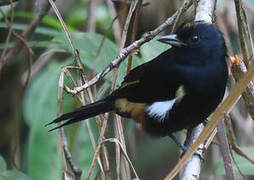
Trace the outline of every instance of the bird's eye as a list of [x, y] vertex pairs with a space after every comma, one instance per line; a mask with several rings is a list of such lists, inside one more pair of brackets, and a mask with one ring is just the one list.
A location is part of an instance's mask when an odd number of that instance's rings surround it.
[[195, 43], [199, 42], [200, 39], [198, 35], [194, 35], [190, 38], [191, 42]]

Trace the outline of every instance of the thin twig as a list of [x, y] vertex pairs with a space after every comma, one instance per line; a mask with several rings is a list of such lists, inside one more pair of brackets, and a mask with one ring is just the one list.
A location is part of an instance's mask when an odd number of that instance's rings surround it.
[[[64, 155], [66, 156], [64, 156], [66, 160], [69, 164], [71, 168], [73, 173], [74, 173], [75, 180], [80, 180], [82, 172], [83, 171], [79, 168], [77, 168], [72, 159], [71, 153], [70, 153], [67, 142], [66, 137], [64, 131], [65, 130], [61, 127], [59, 130], [60, 136], [60, 143], [63, 149]], [[62, 103], [63, 96], [64, 78], [64, 71], [62, 71], [60, 75], [58, 89], [58, 108], [57, 115], [59, 116], [61, 115]], [[65, 163], [64, 165], [65, 171], [67, 171], [67, 167]], [[64, 160], [63, 162], [65, 162]]]
[[246, 154], [239, 148], [237, 144], [236, 139], [232, 126], [231, 120], [229, 116], [227, 114], [225, 117], [225, 123], [228, 130], [229, 141], [229, 145], [232, 146], [232, 150], [234, 150], [237, 154], [241, 156], [247, 160], [251, 163], [254, 164], [254, 159], [253, 159]]
[[[118, 18], [114, 21], [113, 22], [114, 36], [117, 44], [120, 45], [121, 41], [121, 26]], [[106, 0], [107, 5], [109, 8], [112, 18], [114, 17], [114, 18], [118, 16], [115, 8], [113, 3], [109, 0]]]
[[231, 157], [233, 161], [239, 172], [243, 178], [245, 180], [247, 180], [246, 176], [244, 175], [235, 159], [233, 153], [233, 146], [236, 146], [238, 148], [236, 144], [236, 140], [234, 132], [232, 126], [232, 124], [230, 116], [227, 114], [226, 113], [224, 118], [226, 126], [226, 127], [228, 131], [228, 140], [229, 140], [228, 142], [230, 147], [230, 151]]
[[[99, 165], [101, 172], [101, 178], [104, 180], [105, 178], [105, 174], [106, 171], [107, 179], [110, 179], [109, 166], [107, 150], [105, 146], [103, 144], [102, 146], [102, 153], [103, 163], [105, 168], [105, 172], [104, 171], [101, 161], [100, 157], [97, 158], [97, 161]], [[95, 151], [96, 149], [96, 148], [94, 136], [91, 129], [89, 120], [86, 121], [86, 122], [90, 137], [91, 140], [94, 148]], [[79, 78], [78, 85], [79, 85], [86, 82], [85, 75], [81, 72], [77, 74]], [[96, 117], [96, 122], [100, 133], [101, 129], [101, 121], [102, 121], [105, 119], [101, 116], [98, 117], [100, 118]], [[87, 91], [88, 96], [91, 103], [95, 102], [94, 101], [94, 98], [92, 92], [90, 88], [88, 88]], [[76, 50], [76, 52], [75, 57], [77, 58], [76, 62], [77, 60], [79, 67], [83, 69], [83, 66], [81, 65], [81, 61], [79, 53], [80, 52]], [[85, 99], [84, 97], [85, 95], [83, 91], [81, 94], [81, 101], [82, 105], [85, 105]], [[104, 134], [103, 133], [102, 139], [104, 138]]]
[[98, 48], [98, 51], [97, 49], [96, 55], [93, 62], [94, 62], [94, 69], [95, 69], [97, 62], [99, 56], [103, 45], [106, 38], [107, 33], [109, 32], [113, 25], [116, 20], [117, 22], [118, 16], [116, 16], [112, 21], [109, 27], [108, 27], [103, 35], [103, 37]]
[[[113, 69], [119, 66], [119, 65], [130, 53], [136, 49], [137, 49], [143, 44], [149, 41], [155, 37], [157, 35], [164, 30], [170, 25], [173, 23], [175, 18], [176, 18], [177, 12], [174, 15], [169, 18], [162, 24], [158, 27], [152, 31], [149, 32], [143, 35], [143, 37], [138, 40], [137, 40], [130, 45], [120, 51], [119, 55], [112, 61], [111, 62], [102, 72], [98, 74], [93, 78], [85, 84], [79, 87], [77, 87], [73, 89], [67, 88], [68, 93], [75, 95], [76, 94], [84, 90], [92, 85], [93, 85], [103, 78], [103, 77]], [[185, 12], [188, 8], [189, 8], [192, 3], [192, 0], [187, 0], [183, 5], [183, 8]]]
[[75, 50], [74, 45], [73, 43], [69, 32], [66, 25], [65, 24], [61, 15], [55, 4], [53, 0], [49, 0], [50, 3], [54, 11], [57, 16], [57, 17], [61, 24], [68, 40], [70, 45], [71, 45], [72, 51], [75, 52], [76, 48]]
[[[103, 169], [100, 157], [97, 157], [97, 159], [101, 172], [101, 178], [104, 180], [105, 178], [105, 172], [107, 172], [107, 177], [109, 177], [109, 166], [106, 147], [103, 144], [102, 147], [102, 156], [105, 169], [106, 169], [104, 173], [104, 169]], [[75, 57], [78, 67], [84, 71], [81, 61], [80, 55], [78, 50], [76, 48], [75, 53]], [[78, 77], [79, 77], [78, 81], [78, 85], [80, 85], [82, 83], [86, 83], [85, 75], [82, 72], [78, 71]], [[96, 117], [96, 121], [100, 134], [103, 125], [101, 125], [101, 122], [106, 120], [105, 119], [103, 116], [99, 116], [99, 117], [100, 118]], [[88, 121], [86, 121], [87, 126], [88, 130], [90, 133], [90, 138], [93, 144], [94, 141], [95, 143], [95, 140], [93, 134], [91, 133], [92, 131], [90, 127], [90, 122]], [[88, 88], [87, 91], [90, 102], [92, 103], [94, 102], [94, 98], [92, 94], [92, 92], [90, 88]], [[85, 105], [84, 94], [84, 92], [82, 92], [81, 95], [81, 101], [82, 105]], [[105, 130], [104, 133], [100, 135], [102, 140], [104, 137]], [[94, 145], [94, 149], [96, 150], [96, 148]], [[100, 141], [100, 138], [99, 139]]]
[[[142, 4], [142, 0], [138, 0], [137, 6], [136, 8], [134, 20], [132, 32], [131, 39], [130, 43], [133, 43], [134, 42], [136, 38], [137, 30], [139, 22], [139, 18], [141, 11]], [[132, 60], [133, 56], [131, 55], [129, 55], [129, 57], [127, 67], [127, 75], [131, 69], [132, 64]]]
[[[63, 146], [63, 150], [67, 161], [70, 166], [73, 173], [74, 173], [75, 179], [75, 180], [79, 180], [81, 178], [82, 170], [79, 168], [77, 168], [72, 159], [71, 154], [69, 150], [63, 127], [59, 129], [60, 132], [61, 142]], [[75, 55], [75, 59], [81, 70], [83, 70], [83, 68], [81, 64], [79, 54], [77, 50], [75, 48], [70, 35], [66, 26], [63, 20], [61, 15], [58, 10], [55, 4], [52, 0], [49, 0], [50, 3], [60, 22], [63, 28], [67, 38]], [[61, 99], [63, 99], [59, 97], [61, 97], [63, 93], [64, 82], [63, 81], [64, 75], [61, 74], [60, 79], [61, 79], [61, 83], [59, 79], [59, 87], [58, 98]], [[60, 109], [61, 105], [61, 101], [60, 103], [58, 99], [59, 104], [58, 106]], [[82, 95], [81, 93], [81, 99], [80, 99], [82, 102]], [[59, 112], [58, 110], [59, 116], [61, 111], [59, 110]], [[79, 69], [78, 72], [79, 74]], [[74, 84], [74, 81], [73, 82]], [[66, 90], [66, 87], [65, 88]]]
[[62, 128], [60, 128], [60, 136], [62, 137], [63, 147], [65, 157], [71, 168], [73, 173], [74, 173], [75, 180], [79, 180], [81, 179], [82, 171], [80, 168], [76, 167], [76, 166], [73, 161], [72, 158], [71, 154], [69, 150], [66, 138], [64, 134], [64, 129]]
[[[171, 30], [171, 34], [175, 32], [177, 25], [180, 19], [180, 18], [185, 11], [183, 5], [177, 12], [176, 19], [175, 19]], [[195, 0], [192, 2], [197, 2]]]
[[249, 60], [253, 57], [253, 53], [254, 49], [253, 48], [253, 44], [251, 35], [248, 23], [247, 21], [247, 17], [243, 6], [242, 0], [234, 0], [235, 4], [237, 19], [239, 32], [240, 42], [242, 52], [244, 61], [246, 67], [248, 67], [249, 63]]
[[[52, 0], [49, 0], [63, 28], [67, 38], [75, 55], [75, 61], [81, 70], [83, 67], [81, 63], [80, 54], [79, 56], [79, 51], [75, 48], [70, 35], [64, 22], [57, 8]], [[102, 173], [102, 179], [105, 179], [105, 174], [101, 165], [101, 162], [99, 157], [97, 157], [96, 152], [94, 158], [97, 159]], [[78, 78], [79, 76], [78, 84], [86, 82], [84, 77], [80, 71], [78, 71]], [[88, 130], [90, 133], [90, 137], [93, 144], [95, 144], [94, 141], [94, 137], [91, 133], [90, 125], [88, 121], [86, 122], [87, 124]], [[89, 179], [91, 175], [92, 170], [94, 166], [95, 165], [95, 161], [93, 161], [87, 178]], [[90, 102], [91, 100], [93, 103], [93, 98], [90, 89], [87, 89], [90, 98]], [[84, 95], [82, 92], [80, 101], [81, 101], [83, 105], [85, 105], [84, 96]], [[105, 130], [100, 132], [100, 136], [99, 141], [104, 137], [104, 134]], [[104, 155], [106, 161], [107, 163], [107, 156], [104, 151], [103, 155]], [[106, 162], [106, 169], [108, 169], [109, 168], [107, 164]], [[103, 124], [108, 121], [103, 120]], [[71, 158], [69, 162], [70, 163], [72, 163]], [[67, 86], [65, 86], [65, 89], [67, 89]], [[73, 167], [72, 170], [75, 170]], [[96, 151], [98, 148], [97, 146]], [[104, 147], [103, 147], [104, 149], [106, 148]], [[99, 125], [98, 127], [100, 127]], [[93, 164], [94, 162], [94, 165]]]
[[89, 3], [89, 10], [88, 19], [88, 23], [87, 28], [88, 32], [90, 32], [94, 33], [96, 29], [96, 18], [95, 14], [96, 10], [97, 0], [90, 0]]
[[[80, 67], [74, 66], [66, 66], [62, 68], [61, 76], [62, 74], [62, 73], [68, 78], [72, 86], [73, 87], [77, 86], [77, 85], [69, 71], [69, 69], [80, 70], [78, 71], [83, 71]], [[90, 125], [89, 120], [86, 120], [86, 123], [90, 137], [94, 150], [96, 148], [95, 139], [92, 132]], [[100, 157], [97, 158], [97, 159], [100, 169], [102, 173], [102, 177], [103, 176], [105, 177]], [[77, 96], [80, 102], [84, 105], [85, 105], [83, 94], [80, 98], [80, 96]], [[63, 134], [65, 137], [64, 133], [63, 131]], [[93, 102], [93, 100], [90, 101]], [[61, 80], [61, 77], [60, 78]]]
[[[141, 12], [142, 4], [142, 0], [138, 0], [137, 6], [135, 11], [135, 15], [134, 19], [132, 32], [131, 35], [131, 39], [130, 43], [132, 43], [136, 40], [136, 36], [139, 22], [139, 17]], [[127, 70], [126, 74], [128, 74], [131, 69], [132, 65], [132, 61], [133, 57], [132, 54], [130, 54], [128, 60], [127, 66]], [[126, 118], [121, 117], [122, 128], [123, 127], [124, 129], [125, 119]]]
[[136, 172], [134, 167], [131, 162], [131, 161], [128, 156], [126, 150], [123, 146], [125, 145], [123, 144], [116, 138], [108, 138], [110, 139], [105, 139], [102, 143], [108, 142], [112, 142], [119, 145], [120, 148], [128, 162], [131, 167], [132, 170], [137, 179], [139, 179], [139, 178]]
[[[35, 75], [43, 68], [55, 53], [55, 50], [53, 49], [49, 49], [51, 50], [47, 51], [40, 55], [40, 57], [36, 60], [34, 64], [32, 65], [31, 70], [30, 80], [32, 80]], [[27, 71], [23, 73], [21, 79], [23, 84], [25, 84], [25, 78], [29, 76], [29, 75], [28, 71]]]
[[31, 53], [29, 53], [28, 66], [28, 71], [24, 85], [24, 89], [26, 89], [29, 83], [31, 75], [31, 71], [33, 59], [33, 54]]
[[[70, 34], [63, 20], [61, 15], [58, 10], [55, 4], [52, 0], [49, 0], [50, 3], [60, 22], [63, 28], [67, 38], [75, 55], [75, 59], [80, 68], [83, 69], [83, 66], [81, 64], [79, 53], [74, 46], [74, 45], [71, 38]], [[65, 155], [66, 154], [70, 155], [68, 157], [70, 158], [66, 158], [68, 163], [70, 164], [71, 168], [75, 175], [75, 179], [79, 177], [79, 173], [80, 174], [83, 172], [79, 169], [76, 169], [71, 157], [71, 154], [68, 154], [68, 148], [64, 148]], [[63, 129], [64, 128], [60, 128], [61, 135], [63, 136], [62, 139], [63, 141], [65, 136]], [[82, 100], [82, 96], [81, 94], [81, 98]], [[66, 144], [67, 146], [67, 141]], [[64, 145], [64, 142], [63, 143]], [[76, 171], [77, 170], [79, 171]]]
[[116, 168], [117, 180], [120, 180], [120, 171], [121, 167], [120, 169], [121, 161], [120, 155], [121, 157], [120, 151], [120, 147], [118, 143], [115, 143], [115, 147], [116, 151], [115, 149], [116, 153], [116, 165], [117, 167]]
[[[228, 180], [232, 180], [234, 179], [234, 175], [232, 165], [230, 154], [229, 145], [226, 135], [225, 131], [225, 127], [224, 120], [221, 121], [220, 121], [217, 127], [218, 135], [218, 139], [220, 143], [220, 148], [223, 159], [225, 171], [226, 173], [226, 179]], [[224, 114], [224, 119], [225, 119], [226, 114], [225, 116]]]
[[96, 164], [96, 161], [99, 156], [101, 147], [102, 147], [102, 143], [101, 143], [103, 140], [105, 132], [107, 126], [108, 114], [106, 114], [106, 115], [103, 119], [102, 125], [100, 133], [98, 140], [97, 147], [96, 147], [92, 162], [89, 169], [87, 178], [85, 179], [88, 180], [90, 179], [94, 168]]
[[122, 37], [120, 47], [120, 49], [123, 49], [125, 45], [127, 37], [128, 30], [131, 19], [134, 12], [137, 6], [138, 0], [135, 0], [131, 3], [127, 17], [125, 21], [125, 23], [122, 33]]

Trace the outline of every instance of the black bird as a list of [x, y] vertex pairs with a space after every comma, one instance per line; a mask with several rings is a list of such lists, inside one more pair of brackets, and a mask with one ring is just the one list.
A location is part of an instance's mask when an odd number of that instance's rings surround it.
[[96, 102], [82, 107], [70, 113], [64, 114], [53, 121], [49, 124], [65, 121], [62, 125], [51, 130], [76, 122], [107, 112], [112, 111], [122, 116], [134, 119], [136, 122], [141, 123], [143, 129], [149, 134], [156, 136], [169, 136], [175, 139], [172, 133], [186, 128], [190, 128], [194, 127], [205, 120], [215, 109], [221, 101], [224, 95], [228, 72], [226, 61], [226, 48], [224, 39], [221, 33], [214, 25], [201, 22], [192, 22], [180, 26], [175, 34], [163, 36], [158, 39], [160, 42], [172, 45], [173, 47], [152, 60], [137, 67], [130, 71], [122, 83], [120, 87], [105, 98]]

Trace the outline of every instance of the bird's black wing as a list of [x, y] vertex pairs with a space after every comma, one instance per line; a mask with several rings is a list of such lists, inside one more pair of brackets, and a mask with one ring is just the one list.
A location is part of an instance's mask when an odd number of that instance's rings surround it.
[[154, 59], [137, 67], [130, 71], [128, 75], [124, 79], [119, 89], [113, 93], [117, 98], [122, 97], [127, 98], [130, 102], [151, 103], [156, 101], [160, 101], [169, 100], [175, 98], [175, 93], [177, 89], [181, 84], [181, 81], [178, 76], [174, 71], [173, 64], [175, 60], [171, 49], [163, 53]]

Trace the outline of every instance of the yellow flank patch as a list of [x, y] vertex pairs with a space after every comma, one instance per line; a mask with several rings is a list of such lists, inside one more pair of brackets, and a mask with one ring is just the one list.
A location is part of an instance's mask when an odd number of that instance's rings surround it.
[[176, 94], [176, 103], [179, 103], [185, 95], [186, 93], [183, 85], [182, 85], [177, 89]]
[[133, 81], [124, 83], [119, 87], [121, 88], [125, 88], [127, 86], [139, 83], [141, 81], [138, 80]]
[[143, 103], [134, 103], [129, 101], [125, 98], [120, 98], [115, 101], [115, 106], [121, 114], [122, 113], [130, 114], [130, 116], [136, 120], [140, 121], [139, 117], [143, 114], [145, 106], [147, 105]]

